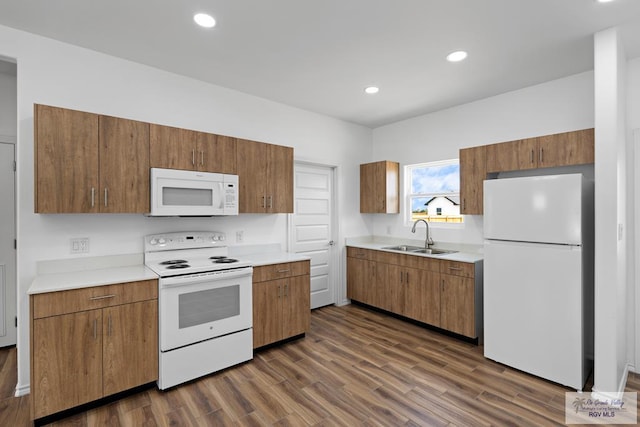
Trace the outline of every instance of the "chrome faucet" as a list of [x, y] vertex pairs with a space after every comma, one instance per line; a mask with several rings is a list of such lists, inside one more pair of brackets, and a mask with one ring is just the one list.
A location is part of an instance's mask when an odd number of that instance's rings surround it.
[[425, 250], [426, 249], [430, 248], [434, 243], [433, 239], [430, 236], [429, 225], [427, 221], [423, 219], [419, 219], [414, 222], [414, 223], [411, 230], [412, 233], [415, 233], [417, 224], [421, 221], [425, 223], [426, 227]]

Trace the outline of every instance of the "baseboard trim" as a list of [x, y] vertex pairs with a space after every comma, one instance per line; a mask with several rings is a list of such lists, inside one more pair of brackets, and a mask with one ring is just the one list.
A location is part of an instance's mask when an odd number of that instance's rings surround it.
[[30, 385], [23, 385], [17, 384], [15, 390], [15, 397], [21, 397], [30, 394]]

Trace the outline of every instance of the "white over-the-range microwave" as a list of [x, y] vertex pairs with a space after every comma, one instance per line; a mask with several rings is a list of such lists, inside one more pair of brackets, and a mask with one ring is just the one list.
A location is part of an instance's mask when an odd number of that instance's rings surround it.
[[238, 215], [238, 175], [158, 168], [151, 168], [150, 179], [151, 206], [149, 216], [203, 216]]

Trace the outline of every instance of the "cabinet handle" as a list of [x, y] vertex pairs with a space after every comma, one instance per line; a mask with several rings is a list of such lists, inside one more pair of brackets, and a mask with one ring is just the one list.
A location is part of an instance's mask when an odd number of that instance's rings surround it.
[[200, 152], [201, 156], [201, 166], [204, 166], [204, 151], [202, 151]]
[[282, 270], [277, 270], [277, 273], [286, 273], [290, 271], [290, 269], [286, 269]]
[[91, 189], [91, 207], [93, 208], [95, 205], [95, 189], [93, 186]]
[[382, 201], [382, 210], [385, 210], [386, 209], [385, 205], [386, 201], [384, 198]]
[[534, 161], [534, 150], [531, 150], [530, 164], [531, 163], [535, 162]]
[[108, 205], [108, 188], [105, 188], [104, 191], [104, 206], [107, 207]]
[[277, 297], [280, 298], [281, 298], [281, 287], [282, 286], [278, 285], [277, 290]]
[[288, 284], [285, 284], [284, 289], [284, 296], [287, 297], [288, 295]]
[[466, 209], [466, 200], [464, 197], [462, 200], [462, 211], [464, 212]]
[[443, 292], [444, 290], [445, 285], [445, 281], [443, 278], [441, 281], [441, 288]]
[[403, 274], [404, 273], [400, 272], [400, 282], [402, 285], [403, 281]]
[[110, 295], [99, 296], [91, 297], [88, 299], [92, 301], [99, 300], [113, 298], [117, 295], [114, 294], [112, 294]]
[[539, 163], [542, 164], [544, 162], [543, 157], [543, 152], [544, 154], [543, 148], [540, 148], [540, 150]]
[[262, 208], [266, 208], [266, 196], [263, 195], [262, 198], [262, 202], [261, 206]]
[[112, 320], [111, 313], [108, 318], [108, 322], [107, 335], [110, 336], [111, 336], [112, 332]]
[[408, 272], [404, 273], [406, 274], [406, 284], [409, 284], [409, 276]]
[[449, 270], [458, 271], [462, 271], [463, 269], [459, 267], [449, 267]]
[[195, 149], [192, 149], [192, 166], [195, 166], [196, 162], [195, 164]]
[[94, 323], [93, 334], [94, 340], [97, 340], [97, 319], [94, 319]]
[[269, 209], [273, 208], [273, 198], [270, 194], [268, 197], [268, 207]]

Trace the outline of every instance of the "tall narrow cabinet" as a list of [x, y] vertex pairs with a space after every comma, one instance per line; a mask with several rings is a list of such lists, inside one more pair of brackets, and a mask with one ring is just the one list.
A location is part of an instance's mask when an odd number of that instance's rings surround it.
[[360, 213], [383, 213], [392, 214], [399, 213], [399, 163], [388, 161], [381, 161], [360, 165]]

